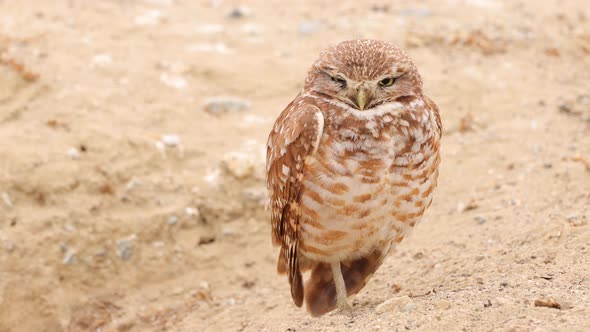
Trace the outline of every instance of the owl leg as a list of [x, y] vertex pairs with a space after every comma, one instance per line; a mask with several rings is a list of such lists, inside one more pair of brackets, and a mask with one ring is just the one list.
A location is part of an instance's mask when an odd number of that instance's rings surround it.
[[344, 314], [351, 316], [352, 314], [352, 307], [348, 304], [347, 297], [347, 292], [346, 287], [342, 273], [341, 268], [340, 262], [331, 263], [331, 267], [333, 278], [335, 283], [336, 291], [336, 302], [339, 313]]

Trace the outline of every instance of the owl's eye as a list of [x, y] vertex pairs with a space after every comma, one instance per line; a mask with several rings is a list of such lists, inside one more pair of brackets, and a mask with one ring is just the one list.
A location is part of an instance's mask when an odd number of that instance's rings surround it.
[[347, 83], [345, 79], [341, 77], [337, 76], [331, 76], [331, 80], [336, 83], [340, 85], [342, 88], [346, 87]]
[[381, 79], [383, 80], [379, 81], [379, 85], [385, 87], [389, 87], [393, 85], [395, 83], [396, 79], [392, 77], [387, 77], [389, 78]]

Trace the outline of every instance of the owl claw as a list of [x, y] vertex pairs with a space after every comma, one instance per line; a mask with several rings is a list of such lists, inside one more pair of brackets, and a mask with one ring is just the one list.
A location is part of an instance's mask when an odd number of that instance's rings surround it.
[[354, 318], [354, 312], [352, 306], [346, 301], [342, 303], [338, 303], [336, 311], [333, 313], [336, 315], [342, 316], [346, 316], [350, 318]]

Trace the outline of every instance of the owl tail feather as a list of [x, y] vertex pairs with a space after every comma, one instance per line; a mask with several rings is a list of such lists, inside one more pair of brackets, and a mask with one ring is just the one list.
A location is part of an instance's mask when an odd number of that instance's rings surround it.
[[[318, 317], [336, 309], [336, 289], [329, 263], [318, 262], [313, 268], [310, 277], [305, 286], [305, 294], [304, 298], [308, 312], [314, 317]], [[384, 256], [381, 251], [376, 250], [364, 257], [351, 261], [341, 263], [341, 268], [347, 291], [348, 296], [358, 293], [365, 285], [372, 275], [382, 263]]]

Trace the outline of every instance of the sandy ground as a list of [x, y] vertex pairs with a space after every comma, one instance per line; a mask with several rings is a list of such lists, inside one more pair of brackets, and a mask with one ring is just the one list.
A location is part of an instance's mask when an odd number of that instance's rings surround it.
[[[589, 331], [590, 325], [590, 8], [585, 1], [418, 1], [414, 2], [310, 1], [189, 1], [185, 0], [115, 1], [0, 1], [0, 331], [384, 331], [407, 330], [438, 331]], [[398, 248], [354, 301], [355, 317], [330, 315], [314, 320], [292, 305], [286, 279], [275, 275], [276, 250], [270, 246], [269, 213], [264, 210], [263, 147], [274, 118], [301, 88], [306, 69], [326, 45], [355, 37], [379, 38], [402, 45], [414, 58], [424, 78], [426, 92], [440, 105], [445, 129], [439, 189], [423, 223]], [[208, 98], [228, 96], [243, 99], [242, 109], [207, 113]]]

